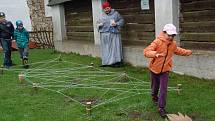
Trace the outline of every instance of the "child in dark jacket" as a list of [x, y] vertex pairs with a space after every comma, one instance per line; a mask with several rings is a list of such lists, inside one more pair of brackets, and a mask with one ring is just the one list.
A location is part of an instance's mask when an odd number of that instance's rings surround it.
[[28, 51], [29, 39], [29, 35], [28, 31], [24, 28], [23, 23], [21, 20], [17, 20], [19, 21], [16, 21], [16, 25], [17, 27], [14, 32], [14, 38], [16, 42], [18, 48], [19, 54], [20, 52], [20, 57], [22, 61], [24, 68], [28, 68]]

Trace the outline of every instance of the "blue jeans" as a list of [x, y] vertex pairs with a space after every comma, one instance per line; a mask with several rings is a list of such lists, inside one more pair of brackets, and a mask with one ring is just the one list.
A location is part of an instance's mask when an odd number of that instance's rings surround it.
[[8, 67], [12, 66], [11, 53], [11, 49], [12, 41], [13, 40], [9, 39], [0, 38], [1, 45], [3, 49], [3, 55], [4, 61], [3, 65], [6, 67]]
[[20, 54], [20, 58], [23, 59], [25, 58], [26, 60], [28, 57], [28, 47], [24, 48], [18, 48], [18, 50]]

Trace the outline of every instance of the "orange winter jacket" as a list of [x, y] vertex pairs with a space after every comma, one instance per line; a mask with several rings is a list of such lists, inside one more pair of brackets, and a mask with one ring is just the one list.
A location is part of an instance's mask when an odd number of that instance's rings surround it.
[[[172, 71], [171, 70], [173, 65], [172, 58], [174, 54], [184, 56], [188, 56], [192, 54], [192, 51], [190, 50], [188, 50], [178, 47], [177, 48], [176, 41], [173, 40], [173, 41], [166, 40], [164, 36], [164, 32], [161, 32], [159, 36], [147, 47], [144, 50], [144, 56], [151, 59], [150, 60], [149, 69], [153, 72], [157, 74], [164, 72]], [[165, 55], [162, 57], [156, 57], [156, 55], [157, 53]]]

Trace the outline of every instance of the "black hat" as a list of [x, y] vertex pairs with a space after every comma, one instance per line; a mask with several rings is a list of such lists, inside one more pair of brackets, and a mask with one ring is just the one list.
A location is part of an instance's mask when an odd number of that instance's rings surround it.
[[5, 13], [4, 12], [0, 12], [0, 17], [5, 17]]

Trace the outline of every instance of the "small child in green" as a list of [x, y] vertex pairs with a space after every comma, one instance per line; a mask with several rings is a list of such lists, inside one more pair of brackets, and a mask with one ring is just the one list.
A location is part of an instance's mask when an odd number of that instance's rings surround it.
[[16, 21], [16, 25], [17, 27], [14, 32], [14, 39], [16, 42], [16, 44], [18, 48], [19, 54], [20, 52], [20, 57], [22, 61], [24, 68], [28, 68], [28, 51], [29, 47], [28, 49], [29, 41], [29, 35], [28, 31], [24, 28], [23, 23], [21, 20], [17, 20], [19, 21]]

